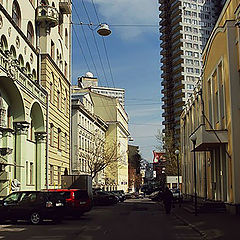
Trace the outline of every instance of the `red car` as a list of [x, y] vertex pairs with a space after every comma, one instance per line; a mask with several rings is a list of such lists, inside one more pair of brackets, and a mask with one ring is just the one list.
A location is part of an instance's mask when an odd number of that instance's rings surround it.
[[52, 189], [48, 191], [54, 191], [58, 192], [63, 196], [66, 201], [66, 215], [70, 215], [75, 217], [79, 217], [84, 213], [90, 211], [92, 207], [92, 200], [86, 190], [74, 189]]

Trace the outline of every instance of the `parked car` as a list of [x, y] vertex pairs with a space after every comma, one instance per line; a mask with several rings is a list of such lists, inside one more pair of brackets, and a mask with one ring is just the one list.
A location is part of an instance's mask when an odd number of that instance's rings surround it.
[[79, 217], [84, 213], [90, 211], [92, 207], [92, 199], [88, 194], [87, 190], [73, 189], [52, 189], [48, 191], [55, 192], [57, 192], [65, 199], [66, 203], [65, 211], [65, 215], [69, 215], [77, 217]]
[[121, 202], [123, 202], [127, 199], [126, 198], [125, 194], [123, 190], [115, 190], [110, 192], [115, 195], [119, 198], [120, 203]]
[[94, 191], [93, 194], [93, 204], [96, 205], [109, 205], [116, 204], [118, 201], [118, 197], [117, 197], [113, 194], [103, 191]]
[[161, 197], [162, 191], [158, 190], [159, 191], [156, 191], [149, 195], [149, 198], [153, 201], [161, 201]]
[[176, 202], [182, 202], [183, 200], [183, 196], [180, 190], [181, 189], [169, 189], [172, 191], [173, 195], [173, 201]]
[[40, 224], [44, 219], [50, 219], [56, 222], [58, 222], [62, 220], [63, 215], [62, 215], [65, 204], [65, 201], [59, 193], [44, 191], [21, 191], [17, 192], [13, 192], [2, 200], [0, 200], [0, 221], [12, 220], [13, 221], [22, 220], [26, 220], [30, 221], [34, 225]]

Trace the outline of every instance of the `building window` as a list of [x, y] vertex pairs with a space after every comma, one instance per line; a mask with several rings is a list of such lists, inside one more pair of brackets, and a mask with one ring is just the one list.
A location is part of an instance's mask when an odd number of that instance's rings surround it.
[[28, 170], [29, 172], [28, 167], [28, 161], [26, 161], [26, 174], [25, 172], [26, 176], [26, 184], [28, 185], [29, 182], [27, 181], [29, 181], [28, 176]]
[[35, 43], [34, 42], [34, 31], [33, 26], [31, 22], [28, 22], [27, 29], [27, 37], [31, 44]]
[[61, 150], [61, 130], [62, 129], [58, 128], [58, 150]]
[[50, 165], [50, 185], [53, 185], [54, 176], [54, 172], [53, 165]]
[[59, 14], [59, 19], [58, 32], [62, 38], [63, 34], [63, 15], [61, 11]]
[[51, 39], [51, 56], [53, 60], [55, 57], [55, 45], [53, 41]]
[[50, 82], [50, 97], [49, 95], [50, 99], [49, 98], [50, 102], [54, 102], [52, 101], [53, 97], [53, 84], [54, 83]]
[[68, 71], [68, 66], [66, 61], [65, 62], [64, 71], [64, 75], [67, 79]]
[[15, 22], [18, 27], [21, 27], [21, 13], [19, 5], [17, 1], [16, 0], [13, 2], [12, 11], [12, 18], [14, 22]]
[[33, 164], [31, 161], [30, 166], [30, 185], [33, 185], [33, 175], [34, 173], [33, 168]]
[[57, 94], [57, 106], [60, 111], [60, 91], [58, 89]]
[[30, 127], [29, 131], [30, 131], [29, 135], [29, 139], [32, 141], [36, 140], [34, 138], [34, 131], [33, 122], [31, 119]]
[[67, 133], [65, 133], [65, 152], [67, 152], [68, 146], [68, 142]]
[[66, 108], [67, 104], [67, 101], [65, 96], [64, 101], [64, 111], [66, 115], [67, 113], [67, 106]]
[[68, 49], [68, 31], [66, 27], [65, 29], [65, 44]]
[[53, 146], [54, 144], [54, 127], [52, 123], [50, 125], [50, 145]]
[[61, 167], [58, 167], [58, 185], [61, 185]]

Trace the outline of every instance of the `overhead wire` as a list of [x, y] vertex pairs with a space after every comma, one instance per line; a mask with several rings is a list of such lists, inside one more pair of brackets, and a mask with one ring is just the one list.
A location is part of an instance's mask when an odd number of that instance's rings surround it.
[[[112, 71], [108, 55], [107, 47], [106, 46], [105, 39], [102, 35], [102, 39], [105, 53], [108, 65], [111, 78], [112, 83], [114, 88], [115, 88], [115, 85]], [[96, 16], [99, 23], [100, 23], [100, 19], [98, 15], [96, 7], [93, 0], [91, 0], [94, 10]]]
[[[95, 71], [97, 75], [98, 76], [99, 76], [98, 72], [93, 56], [90, 48], [89, 43], [87, 39], [85, 31], [82, 24], [81, 26], [80, 24], [83, 33], [86, 44], [86, 45], [88, 49], [89, 54], [92, 61], [92, 63], [94, 67]], [[74, 4], [72, 4], [73, 6], [73, 8], [80, 23], [80, 18], [76, 9], [76, 8]]]
[[[109, 86], [107, 79], [105, 70], [103, 64], [101, 56], [99, 49], [93, 29], [91, 29], [92, 34], [93, 38], [96, 48], [98, 55], [98, 56], [101, 66], [103, 73], [107, 86], [108, 88]], [[88, 19], [89, 23], [91, 23], [91, 20], [89, 15], [85, 4], [83, 0], [81, 1], [86, 14]]]
[[90, 67], [87, 61], [86, 57], [84, 53], [83, 48], [80, 42], [77, 34], [74, 28], [74, 25], [73, 28], [72, 28], [77, 40], [78, 45], [79, 45], [84, 59], [85, 63], [87, 66], [88, 71], [90, 71]]

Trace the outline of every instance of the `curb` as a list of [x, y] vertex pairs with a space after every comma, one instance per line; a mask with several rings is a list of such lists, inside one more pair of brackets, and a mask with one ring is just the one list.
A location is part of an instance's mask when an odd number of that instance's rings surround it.
[[203, 231], [202, 231], [197, 227], [194, 225], [190, 223], [186, 220], [177, 214], [173, 212], [174, 216], [179, 219], [179, 220], [183, 222], [193, 229], [195, 231], [201, 235], [202, 237], [202, 239], [206, 240], [208, 239], [207, 234]]

